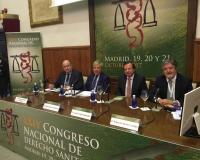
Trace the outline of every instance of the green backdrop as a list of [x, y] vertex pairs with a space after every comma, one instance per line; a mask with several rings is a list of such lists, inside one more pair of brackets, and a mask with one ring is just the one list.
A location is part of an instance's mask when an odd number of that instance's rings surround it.
[[119, 0], [94, 0], [95, 16], [95, 25], [96, 47], [96, 53], [97, 59], [100, 59], [104, 65], [104, 70], [108, 75], [117, 76], [122, 72], [121, 68], [124, 61], [134, 61], [136, 64], [139, 72], [150, 78], [158, 75], [161, 71], [161, 62], [170, 56], [176, 59], [178, 63], [178, 71], [185, 74], [185, 66], [186, 44], [187, 23], [188, 5], [188, 0], [139, 0], [132, 2], [119, 2]]

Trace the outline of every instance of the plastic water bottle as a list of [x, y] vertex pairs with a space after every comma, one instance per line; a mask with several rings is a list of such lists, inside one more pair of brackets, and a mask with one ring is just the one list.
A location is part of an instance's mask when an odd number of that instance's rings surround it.
[[132, 95], [132, 100], [131, 104], [132, 108], [137, 108], [138, 107], [136, 95]]
[[91, 102], [95, 102], [96, 100], [96, 94], [94, 90], [93, 89], [91, 93], [90, 100]]
[[35, 81], [33, 88], [33, 92], [36, 94], [34, 95], [38, 95], [39, 91], [39, 87], [37, 83]]
[[63, 85], [61, 85], [60, 90], [60, 96], [63, 96], [64, 94], [64, 89]]

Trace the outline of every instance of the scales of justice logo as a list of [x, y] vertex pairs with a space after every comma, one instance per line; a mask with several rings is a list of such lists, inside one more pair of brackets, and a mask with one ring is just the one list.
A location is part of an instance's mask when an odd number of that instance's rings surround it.
[[14, 135], [17, 136], [19, 136], [18, 122], [17, 118], [18, 120], [18, 115], [14, 114], [13, 115], [13, 111], [12, 108], [7, 108], [4, 110], [0, 110], [1, 121], [0, 123], [1, 127], [0, 125], [2, 131], [6, 132], [8, 140], [7, 138], [7, 140], [9, 144], [14, 144]]
[[31, 83], [33, 78], [33, 73], [38, 73], [40, 72], [39, 63], [38, 65], [38, 60], [39, 56], [33, 55], [31, 55], [30, 51], [28, 51], [24, 53], [20, 53], [19, 55], [13, 55], [9, 57], [13, 58], [12, 63], [12, 72], [17, 74], [21, 74], [21, 77], [25, 80], [22, 82], [27, 83]]
[[[156, 13], [156, 9], [153, 0], [113, 0], [112, 3], [116, 5], [116, 7], [114, 15], [114, 31], [116, 31], [125, 30], [126, 34], [126, 35], [130, 40], [129, 47], [132, 48], [136, 48], [142, 45], [145, 37], [144, 38], [144, 33], [143, 28], [148, 27], [153, 27], [157, 26]], [[127, 21], [127, 24], [125, 24], [125, 21]], [[123, 5], [124, 7], [121, 6]]]

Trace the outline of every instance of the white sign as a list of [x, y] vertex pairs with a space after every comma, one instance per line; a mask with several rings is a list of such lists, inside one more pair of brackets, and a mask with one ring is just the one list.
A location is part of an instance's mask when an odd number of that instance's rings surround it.
[[200, 135], [200, 114], [197, 112], [193, 115], [195, 122], [198, 134]]
[[135, 131], [138, 131], [139, 130], [140, 120], [141, 119], [132, 118], [118, 115], [114, 114], [112, 114], [111, 121], [110, 120], [110, 125], [111, 125], [124, 128]]
[[27, 104], [28, 98], [18, 97], [16, 97], [14, 101], [19, 103], [26, 104]]
[[50, 103], [44, 103], [43, 108], [44, 109], [50, 110], [53, 111], [58, 112], [60, 108], [60, 105], [56, 104], [53, 104], [49, 102]]
[[73, 107], [72, 111], [71, 112], [71, 116], [73, 116], [81, 118], [88, 120], [91, 120], [92, 114], [91, 110], [81, 108], [77, 107]]
[[83, 0], [51, 0], [51, 6], [50, 7], [60, 6], [63, 5], [72, 3], [81, 1]]

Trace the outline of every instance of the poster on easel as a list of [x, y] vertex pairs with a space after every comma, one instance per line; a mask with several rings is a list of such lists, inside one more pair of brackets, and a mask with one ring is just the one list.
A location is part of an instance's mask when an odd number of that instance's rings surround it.
[[42, 52], [42, 46], [40, 33], [36, 32], [32, 33], [6, 33], [7, 46], [8, 54], [9, 67], [10, 77], [11, 90], [11, 94], [15, 95], [19, 93], [30, 91], [32, 91], [34, 83], [42, 83], [43, 81], [43, 73]]

